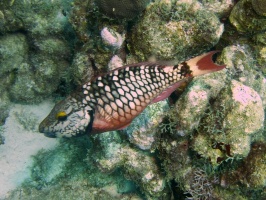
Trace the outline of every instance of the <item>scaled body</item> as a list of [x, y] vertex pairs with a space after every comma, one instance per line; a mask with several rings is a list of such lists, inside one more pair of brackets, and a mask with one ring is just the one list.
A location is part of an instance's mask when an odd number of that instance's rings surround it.
[[223, 69], [226, 66], [220, 66], [213, 63], [211, 59], [212, 55], [217, 52], [211, 52], [192, 59], [179, 65], [167, 66], [154, 63], [141, 63], [125, 66], [98, 77], [94, 80], [85, 84], [77, 91], [56, 105], [48, 116], [42, 122], [39, 127], [39, 131], [50, 137], [68, 137], [81, 135], [87, 133], [98, 133], [120, 129], [130, 124], [133, 119], [137, 116], [150, 104], [165, 99], [182, 83], [192, 77]]

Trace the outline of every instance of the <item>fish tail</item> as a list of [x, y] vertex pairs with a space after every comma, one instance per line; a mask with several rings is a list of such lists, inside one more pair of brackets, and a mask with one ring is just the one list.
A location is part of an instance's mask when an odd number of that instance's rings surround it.
[[193, 76], [197, 76], [213, 72], [221, 70], [225, 68], [227, 66], [225, 65], [218, 65], [213, 62], [212, 57], [215, 53], [220, 52], [218, 51], [213, 51], [209, 52], [191, 59], [192, 60], [187, 61], [188, 66], [189, 66]]

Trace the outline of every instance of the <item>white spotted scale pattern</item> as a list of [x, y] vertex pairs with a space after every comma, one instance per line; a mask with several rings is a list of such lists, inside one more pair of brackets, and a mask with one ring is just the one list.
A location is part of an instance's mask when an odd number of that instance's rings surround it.
[[[171, 71], [164, 72], [164, 66], [144, 64], [140, 66], [128, 66], [118, 69], [98, 78], [92, 82], [83, 85], [83, 93], [90, 107], [95, 108], [95, 113], [98, 112], [107, 122], [111, 122], [115, 124], [130, 122], [155, 98], [166, 89], [170, 86], [183, 78], [188, 73], [181, 70], [181, 66], [167, 66], [172, 67]], [[93, 99], [96, 101], [89, 101]]]
[[224, 69], [225, 65], [219, 66], [212, 62], [212, 55], [218, 51], [213, 51], [208, 53], [198, 56], [180, 64], [172, 66], [165, 65], [161, 65], [157, 63], [140, 63], [124, 66], [106, 74], [98, 77], [79, 88], [65, 99], [57, 103], [51, 111], [49, 115], [43, 120], [39, 126], [39, 131], [49, 137], [70, 137], [86, 134], [92, 134], [121, 129], [125, 127], [150, 104], [165, 99], [177, 88], [185, 81], [192, 77], [214, 72]]

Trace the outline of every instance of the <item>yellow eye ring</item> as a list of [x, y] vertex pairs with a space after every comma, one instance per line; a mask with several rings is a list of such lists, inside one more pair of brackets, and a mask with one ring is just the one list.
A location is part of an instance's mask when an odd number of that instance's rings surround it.
[[59, 111], [56, 115], [56, 119], [60, 121], [63, 121], [67, 119], [67, 113], [64, 111]]

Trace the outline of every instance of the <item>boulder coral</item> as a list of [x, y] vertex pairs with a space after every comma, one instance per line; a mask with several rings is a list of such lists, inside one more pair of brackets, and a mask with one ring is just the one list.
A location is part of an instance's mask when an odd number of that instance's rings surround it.
[[254, 90], [234, 80], [233, 80], [230, 85], [221, 92], [220, 97], [212, 106], [210, 112], [206, 113], [206, 117], [203, 117], [198, 135], [193, 140], [193, 148], [199, 154], [207, 159], [209, 159], [213, 165], [217, 165], [227, 158], [236, 158], [248, 156], [252, 139], [251, 137], [263, 129], [264, 115], [264, 111], [261, 98]]
[[133, 18], [140, 14], [145, 8], [150, 1], [151, 0], [96, 0], [95, 2], [98, 7], [103, 14], [109, 16], [109, 17], [118, 18], [132, 19]]
[[201, 4], [196, 1], [172, 1], [165, 0], [161, 1], [156, 1], [153, 3], [149, 4], [143, 16], [133, 29], [130, 38], [129, 49], [142, 61], [147, 60], [149, 57], [154, 56], [158, 59], [165, 60], [175, 59], [181, 61], [193, 56], [197, 52], [207, 49], [215, 45], [223, 32], [223, 26], [220, 22], [217, 16], [203, 8]]
[[238, 32], [242, 33], [246, 33], [250, 34], [260, 32], [265, 29], [266, 25], [265, 17], [258, 14], [259, 10], [259, 13], [263, 13], [263, 9], [265, 9], [265, 5], [262, 5], [264, 1], [262, 0], [241, 0], [234, 6], [229, 18], [232, 25], [236, 28]]
[[[70, 43], [65, 40], [71, 32], [64, 29], [68, 23], [67, 18], [62, 12], [59, 12], [59, 8], [68, 9], [68, 5], [60, 3], [62, 1], [53, 1], [49, 3], [45, 1], [34, 1], [32, 2], [26, 1], [3, 1], [0, 13], [2, 20], [1, 33], [9, 33], [0, 37], [1, 42], [0, 53], [1, 60], [0, 64], [1, 68], [1, 76], [5, 75], [4, 82], [9, 83], [5, 87], [12, 101], [21, 102], [38, 102], [50, 95], [57, 89], [62, 80], [63, 73], [69, 65], [69, 58], [71, 54]], [[11, 81], [6, 81], [7, 78], [12, 79]]]
[[139, 150], [130, 147], [130, 146], [123, 144], [121, 138], [117, 133], [112, 132], [108, 132], [96, 136], [94, 142], [99, 144], [98, 148], [101, 148], [101, 152], [94, 149], [95, 153], [90, 152], [88, 153], [93, 155], [92, 157], [97, 165], [102, 171], [107, 172], [111, 172], [120, 167], [125, 171], [125, 175], [128, 179], [132, 179], [133, 181], [138, 182], [138, 184], [142, 189], [145, 193], [146, 197], [154, 199], [158, 199], [160, 197], [166, 198], [169, 195], [167, 186], [165, 185], [165, 181], [157, 166], [155, 161], [152, 156], [150, 156]]

